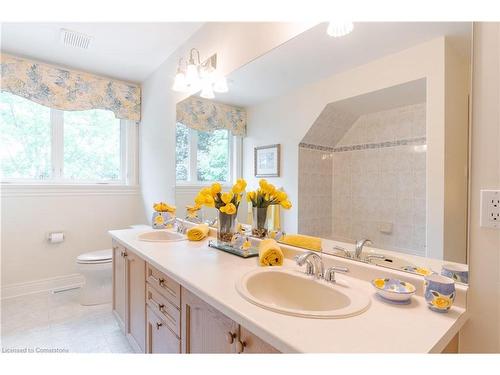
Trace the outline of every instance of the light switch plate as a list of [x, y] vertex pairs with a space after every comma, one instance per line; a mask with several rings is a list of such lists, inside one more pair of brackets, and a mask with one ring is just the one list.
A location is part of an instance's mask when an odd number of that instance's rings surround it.
[[480, 222], [480, 226], [487, 228], [493, 228], [500, 229], [500, 190], [481, 190], [481, 201]]

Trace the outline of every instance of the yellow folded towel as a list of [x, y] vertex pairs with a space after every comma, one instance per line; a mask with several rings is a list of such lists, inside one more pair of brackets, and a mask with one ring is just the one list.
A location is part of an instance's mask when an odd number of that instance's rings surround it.
[[273, 239], [266, 239], [260, 242], [259, 249], [259, 266], [281, 266], [283, 263], [283, 255], [282, 251], [277, 242]]
[[186, 234], [189, 241], [200, 241], [204, 239], [208, 235], [209, 231], [209, 226], [206, 224], [199, 224], [187, 230]]
[[293, 234], [285, 234], [280, 240], [280, 242], [290, 245], [298, 247], [304, 248], [315, 251], [322, 251], [322, 242], [321, 238], [303, 235]]

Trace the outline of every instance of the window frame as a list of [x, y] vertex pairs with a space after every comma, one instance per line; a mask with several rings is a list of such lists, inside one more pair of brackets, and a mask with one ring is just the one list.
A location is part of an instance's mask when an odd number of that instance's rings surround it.
[[37, 185], [52, 186], [64, 185], [97, 186], [111, 185], [114, 186], [131, 186], [138, 185], [138, 123], [134, 121], [120, 119], [120, 178], [116, 180], [77, 180], [64, 177], [64, 111], [49, 107], [50, 111], [51, 139], [51, 176], [45, 179], [25, 178], [0, 178], [0, 184], [4, 185], [28, 185], [33, 186]]
[[[228, 166], [229, 172], [228, 181], [199, 181], [197, 178], [197, 153], [198, 130], [194, 129], [188, 127], [189, 135], [189, 159], [188, 180], [175, 180], [176, 188], [186, 189], [208, 186], [215, 182], [219, 182], [224, 186], [230, 186], [236, 179], [241, 177], [241, 172], [242, 137], [233, 135], [228, 129], [228, 147], [229, 157]], [[177, 155], [175, 154], [174, 168], [177, 169]], [[177, 123], [176, 121], [175, 131], [177, 131]], [[192, 179], [194, 175], [196, 179]]]

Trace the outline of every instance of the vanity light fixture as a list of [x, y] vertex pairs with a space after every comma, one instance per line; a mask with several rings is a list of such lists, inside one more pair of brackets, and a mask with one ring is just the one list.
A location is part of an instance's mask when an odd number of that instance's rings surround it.
[[196, 92], [201, 90], [201, 97], [209, 99], [213, 99], [215, 96], [214, 92], [221, 93], [228, 92], [228, 87], [226, 77], [221, 74], [216, 68], [217, 60], [215, 54], [203, 63], [200, 60], [200, 54], [198, 50], [194, 48], [190, 52], [185, 70], [182, 67], [182, 57], [179, 61], [177, 71], [172, 88], [173, 91], [180, 92]]
[[346, 35], [352, 32], [354, 27], [352, 22], [350, 22], [330, 21], [327, 30], [327, 34], [333, 37], [341, 37]]

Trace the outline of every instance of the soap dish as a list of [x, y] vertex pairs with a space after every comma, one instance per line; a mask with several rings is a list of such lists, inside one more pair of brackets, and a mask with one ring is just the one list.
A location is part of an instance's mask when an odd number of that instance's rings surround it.
[[415, 286], [407, 282], [398, 279], [386, 278], [379, 278], [372, 280], [372, 284], [376, 290], [378, 295], [384, 299], [393, 302], [408, 303], [411, 297], [411, 296], [415, 294], [416, 290]]
[[247, 249], [243, 249], [237, 248], [228, 244], [218, 243], [220, 242], [210, 240], [208, 246], [231, 254], [236, 255], [243, 258], [247, 258], [254, 257], [259, 255], [259, 252], [257, 248], [252, 247]]

